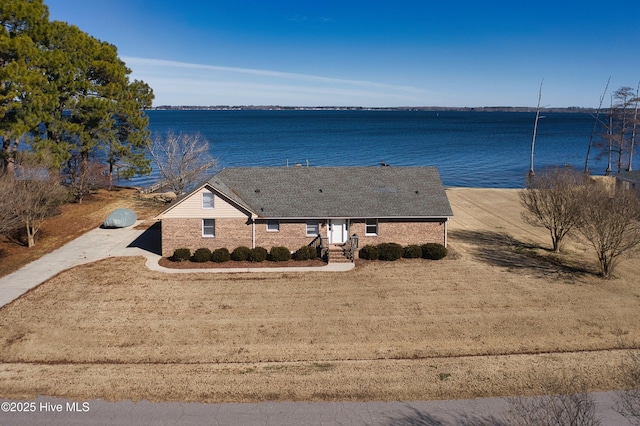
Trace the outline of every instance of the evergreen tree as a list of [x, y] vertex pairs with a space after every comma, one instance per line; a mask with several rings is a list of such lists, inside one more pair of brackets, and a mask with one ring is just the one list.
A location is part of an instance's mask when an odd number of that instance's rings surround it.
[[2, 67], [0, 78], [0, 112], [4, 115], [0, 129], [3, 140], [3, 157], [7, 165], [17, 149], [19, 141], [27, 136], [33, 150], [48, 152], [55, 166], [62, 167], [76, 154], [80, 156], [79, 168], [88, 168], [89, 159], [99, 159], [107, 163], [111, 176], [117, 164], [122, 167], [121, 175], [127, 177], [150, 172], [150, 162], [144, 153], [149, 140], [148, 121], [143, 109], [150, 107], [154, 93], [145, 82], [129, 80], [130, 70], [118, 56], [116, 47], [108, 43], [98, 40], [77, 28], [64, 22], [48, 22], [48, 10], [41, 0], [11, 0], [0, 5], [0, 17], [3, 23], [0, 44]]
[[50, 103], [49, 95], [45, 89], [48, 83], [42, 70], [44, 57], [38, 41], [43, 37], [48, 21], [48, 10], [41, 0], [3, 0], [0, 4], [0, 126], [1, 152], [0, 171], [13, 171], [16, 151], [21, 137], [36, 127], [43, 118], [44, 106]]

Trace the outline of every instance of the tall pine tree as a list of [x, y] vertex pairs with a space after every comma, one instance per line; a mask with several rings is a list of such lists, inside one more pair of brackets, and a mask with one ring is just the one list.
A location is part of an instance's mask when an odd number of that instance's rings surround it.
[[44, 36], [48, 22], [48, 8], [40, 1], [12, 0], [3, 0], [0, 4], [0, 138], [2, 143], [0, 154], [0, 174], [6, 171], [13, 172], [15, 156], [21, 138], [36, 127], [43, 120], [46, 107], [52, 101], [46, 89], [48, 82], [43, 72], [44, 62], [44, 55], [39, 42]]
[[143, 110], [150, 106], [153, 99], [153, 92], [145, 82], [129, 80], [130, 71], [119, 57], [115, 46], [96, 39], [72, 25], [60, 21], [48, 22], [48, 9], [41, 0], [10, 0], [0, 5], [0, 16], [4, 25], [0, 37], [0, 58], [2, 62], [0, 110], [3, 114], [0, 130], [3, 140], [2, 154], [5, 165], [9, 165], [21, 139], [28, 141], [33, 149], [47, 151], [57, 167], [62, 167], [74, 156], [80, 156], [79, 167], [86, 169], [90, 160], [105, 162], [111, 175], [116, 167], [120, 167], [120, 175], [127, 177], [150, 172], [150, 162], [144, 153], [149, 139], [148, 119]]

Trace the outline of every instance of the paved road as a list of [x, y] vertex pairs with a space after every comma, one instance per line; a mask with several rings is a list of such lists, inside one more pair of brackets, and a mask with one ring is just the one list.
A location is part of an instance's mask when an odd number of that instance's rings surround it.
[[[289, 426], [311, 425], [378, 426], [436, 426], [453, 425], [460, 426], [507, 425], [504, 416], [509, 408], [508, 401], [497, 398], [451, 401], [405, 402], [342, 402], [296, 403], [292, 402], [248, 404], [155, 403], [145, 401], [137, 402], [74, 401], [41, 397], [34, 401], [24, 401], [34, 412], [23, 413], [11, 412], [0, 412], [0, 424], [16, 426], [29, 425], [69, 426], [74, 425], [117, 425], [121, 426], [146, 425], [165, 425], [188, 426], [202, 425]], [[597, 413], [604, 426], [626, 426], [631, 424], [613, 409], [615, 392], [593, 393], [597, 406]], [[0, 399], [4, 403], [8, 401]]]
[[[109, 229], [97, 228], [88, 232], [58, 249], [26, 265], [14, 273], [0, 278], [0, 308], [19, 297], [23, 294], [57, 274], [72, 267], [110, 257], [123, 256], [142, 256], [147, 258], [146, 266], [152, 270], [168, 273], [190, 273], [194, 270], [182, 269], [170, 269], [159, 266], [158, 262], [160, 258], [160, 236], [159, 231], [154, 229], [145, 230], [135, 229], [135, 225], [130, 227], [118, 229]], [[338, 272], [353, 269], [353, 263], [333, 263], [323, 267], [307, 268], [261, 268], [259, 272], [284, 272], [315, 270], [322, 270], [330, 272]], [[231, 269], [199, 269], [198, 272], [250, 272], [249, 268], [233, 268]]]

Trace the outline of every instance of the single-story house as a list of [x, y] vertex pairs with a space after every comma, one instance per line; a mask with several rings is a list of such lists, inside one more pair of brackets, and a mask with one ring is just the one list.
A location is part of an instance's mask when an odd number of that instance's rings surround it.
[[636, 170], [634, 171], [630, 171], [622, 172], [616, 175], [616, 187], [620, 189], [633, 190], [640, 195], [640, 170]]
[[238, 246], [270, 248], [274, 246], [285, 246], [293, 252], [304, 245], [320, 245], [324, 247], [355, 243], [355, 247], [386, 242], [395, 242], [403, 245], [433, 242], [447, 245], [447, 223], [453, 214], [437, 169], [432, 167], [267, 167], [225, 168], [191, 191], [176, 200], [156, 217], [162, 221], [162, 256], [171, 256], [176, 249], [184, 247], [194, 249], [205, 247], [211, 250], [224, 247], [231, 251]]

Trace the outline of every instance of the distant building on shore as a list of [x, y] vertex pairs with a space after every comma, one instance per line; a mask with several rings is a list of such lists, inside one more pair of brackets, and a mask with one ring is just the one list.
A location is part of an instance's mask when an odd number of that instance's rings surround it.
[[640, 195], [640, 170], [622, 172], [616, 175], [616, 187], [622, 189], [629, 190], [633, 190]]

